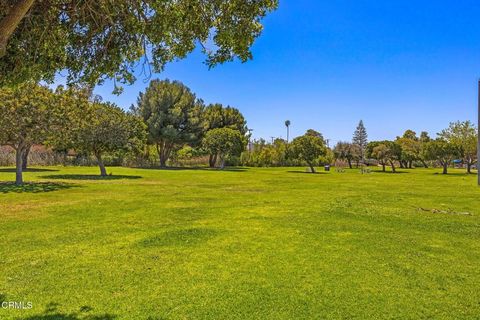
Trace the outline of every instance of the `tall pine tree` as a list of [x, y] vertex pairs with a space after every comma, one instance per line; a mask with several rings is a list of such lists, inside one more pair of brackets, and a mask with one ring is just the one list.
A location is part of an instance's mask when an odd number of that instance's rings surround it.
[[354, 133], [352, 141], [353, 144], [359, 146], [359, 147], [361, 151], [361, 158], [363, 162], [365, 159], [365, 149], [367, 145], [368, 141], [367, 139], [368, 137], [366, 129], [363, 123], [363, 119], [362, 121], [361, 119]]

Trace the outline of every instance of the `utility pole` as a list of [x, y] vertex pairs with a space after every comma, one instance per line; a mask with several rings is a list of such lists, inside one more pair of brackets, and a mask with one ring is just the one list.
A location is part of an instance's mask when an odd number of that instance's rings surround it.
[[478, 119], [477, 128], [478, 132], [477, 147], [477, 168], [478, 184], [480, 187], [480, 79], [478, 82]]

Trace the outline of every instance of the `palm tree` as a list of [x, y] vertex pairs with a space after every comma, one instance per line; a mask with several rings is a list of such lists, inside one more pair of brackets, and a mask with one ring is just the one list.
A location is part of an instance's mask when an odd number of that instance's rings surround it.
[[285, 125], [287, 129], [287, 144], [289, 141], [289, 127], [291, 123], [290, 120], [286, 120], [285, 123]]

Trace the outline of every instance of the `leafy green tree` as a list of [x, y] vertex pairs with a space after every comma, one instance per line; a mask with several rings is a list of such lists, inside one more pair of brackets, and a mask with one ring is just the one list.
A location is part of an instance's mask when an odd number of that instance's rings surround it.
[[352, 161], [356, 161], [358, 162], [361, 158], [361, 150], [359, 146], [355, 144], [347, 142], [343, 142], [341, 141], [336, 144], [336, 145], [333, 150], [336, 159], [347, 161], [348, 164], [350, 169], [352, 168]]
[[443, 168], [443, 174], [447, 174], [449, 165], [453, 160], [462, 155], [461, 147], [453, 143], [447, 141], [441, 138], [438, 138], [427, 143], [424, 150], [426, 158], [430, 160], [438, 161]]
[[411, 130], [412, 129], [407, 129], [404, 133], [402, 137], [408, 139], [414, 140], [418, 140], [418, 138], [415, 131]]
[[327, 147], [326, 146], [325, 154], [319, 157], [318, 160], [319, 165], [331, 165], [336, 160], [335, 155], [332, 149]]
[[471, 174], [471, 169], [473, 165], [477, 162], [477, 143], [478, 139], [477, 132], [477, 128], [470, 121], [466, 121], [462, 122], [458, 121], [456, 122], [452, 122], [447, 129], [442, 130], [439, 137], [444, 139], [449, 142], [459, 147], [461, 151], [461, 156], [463, 160], [467, 167], [467, 172]]
[[356, 145], [360, 148], [361, 152], [361, 160], [364, 161], [365, 159], [365, 149], [367, 145], [368, 141], [368, 137], [366, 129], [362, 120], [361, 119], [353, 135], [352, 143]]
[[424, 131], [422, 131], [419, 138], [420, 148], [419, 160], [420, 160], [425, 168], [428, 168], [427, 160], [425, 156], [426, 154], [425, 150], [427, 143], [431, 141], [432, 140], [429, 135], [428, 132]]
[[391, 141], [386, 140], [384, 141], [374, 141], [369, 143], [366, 148], [366, 152], [367, 156], [377, 160], [382, 166], [382, 171], [385, 172], [385, 168], [387, 164], [390, 164], [393, 173], [397, 172], [396, 171], [395, 163], [401, 159], [402, 151], [401, 147], [397, 142]]
[[243, 136], [240, 131], [228, 128], [217, 128], [211, 130], [207, 132], [204, 138], [202, 143], [203, 147], [207, 150], [212, 154], [218, 154], [220, 159], [220, 168], [223, 169], [225, 165], [225, 161], [226, 157], [240, 155], [245, 147], [245, 140]]
[[432, 140], [428, 133], [429, 132], [423, 131], [422, 131], [420, 135], [420, 139], [419, 137], [420, 142], [425, 143], [427, 143], [431, 141]]
[[401, 146], [402, 152], [400, 163], [401, 167], [412, 168], [414, 161], [420, 160], [421, 156], [421, 144], [418, 137], [417, 138], [416, 133], [412, 130], [406, 130], [402, 137], [397, 137], [396, 142]]
[[[203, 132], [205, 133], [212, 129], [223, 128], [228, 128], [239, 131], [243, 136], [246, 136], [248, 132], [247, 122], [241, 112], [237, 109], [229, 106], [225, 107], [221, 104], [209, 104], [204, 110], [202, 116], [203, 128]], [[213, 168], [217, 162], [218, 154], [214, 153], [209, 155], [209, 166]]]
[[147, 74], [152, 67], [155, 72], [162, 71], [166, 63], [184, 57], [199, 45], [207, 58], [206, 62], [209, 67], [238, 58], [243, 62], [252, 58], [250, 47], [262, 31], [261, 19], [278, 6], [277, 0], [240, 1], [222, 0], [117, 0], [113, 1], [79, 0], [46, 1], [38, 0], [0, 0], [0, 85], [19, 83], [29, 80], [53, 80], [55, 73], [61, 70], [67, 70], [69, 83], [84, 82], [94, 85], [109, 77], [121, 83], [130, 83], [135, 81], [134, 70], [138, 62], [142, 63]]
[[92, 103], [101, 101], [101, 99], [92, 95], [92, 91], [90, 87], [72, 86], [67, 87], [59, 86], [55, 91], [56, 103], [62, 112], [61, 125], [57, 127], [54, 134], [49, 136], [47, 144], [52, 147], [55, 151], [67, 153], [69, 149], [74, 149], [74, 135], [83, 124], [88, 121]]
[[195, 144], [200, 142], [202, 131], [202, 124], [201, 116], [203, 105], [202, 101], [197, 99], [190, 89], [180, 82], [176, 81], [162, 80], [153, 80], [144, 93], [140, 93], [136, 106], [132, 107], [133, 112], [142, 118], [147, 126], [148, 130], [148, 142], [155, 145], [157, 150], [161, 167], [165, 167], [168, 160], [173, 150], [181, 147], [186, 144]]
[[280, 166], [291, 165], [292, 163], [291, 159], [287, 159], [288, 150], [286, 141], [280, 138], [276, 138], [272, 143], [268, 143], [263, 139], [256, 140], [252, 142], [251, 149], [246, 151], [242, 155], [242, 162], [244, 165], [251, 166], [263, 167]]
[[139, 117], [126, 113], [118, 107], [110, 103], [104, 103], [96, 102], [90, 104], [89, 108], [85, 110], [85, 114], [79, 127], [73, 128], [72, 139], [72, 144], [76, 151], [83, 153], [94, 155], [98, 162], [101, 176], [106, 176], [107, 174], [103, 159], [103, 155], [121, 152], [138, 152], [142, 149], [146, 139], [146, 129], [144, 124]]
[[322, 134], [319, 132], [313, 129], [308, 129], [305, 134], [307, 136], [311, 136], [320, 138], [323, 142], [325, 145], [325, 140]]
[[324, 140], [320, 134], [312, 134], [314, 130], [310, 131], [309, 129], [305, 135], [295, 138], [290, 145], [289, 150], [294, 158], [307, 163], [312, 173], [315, 173], [315, 169], [314, 166], [316, 161], [322, 156], [326, 156], [327, 150]]
[[48, 140], [50, 136], [55, 133], [61, 123], [60, 118], [62, 118], [62, 110], [58, 108], [54, 94], [49, 88], [34, 84], [29, 83], [12, 88], [1, 88], [0, 93], [0, 145], [7, 145], [13, 148], [16, 154], [16, 184], [19, 185], [23, 184], [23, 163], [25, 154], [33, 144], [41, 144]]
[[384, 144], [379, 144], [373, 148], [371, 153], [371, 157], [377, 160], [382, 167], [382, 171], [385, 172], [386, 170], [386, 166], [388, 163], [388, 159], [389, 151], [388, 147]]

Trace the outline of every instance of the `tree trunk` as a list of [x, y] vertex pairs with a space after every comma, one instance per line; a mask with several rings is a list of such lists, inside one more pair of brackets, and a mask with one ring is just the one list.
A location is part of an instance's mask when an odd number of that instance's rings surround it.
[[390, 161], [391, 166], [393, 174], [394, 173], [396, 173], [396, 170], [394, 161]]
[[[222, 171], [225, 167], [225, 157], [222, 155], [220, 155], [220, 168]], [[215, 158], [216, 161], [216, 154], [214, 158]]]
[[422, 163], [425, 168], [428, 168], [428, 165], [425, 160], [421, 160]]
[[468, 161], [467, 164], [467, 173], [470, 174], [471, 174], [471, 169], [472, 165], [470, 161]]
[[166, 154], [166, 142], [162, 141], [156, 144], [157, 151], [159, 158], [160, 167], [165, 168], [166, 166], [167, 159]]
[[209, 157], [209, 166], [210, 168], [214, 168], [216, 164], [217, 160], [217, 154], [210, 154]]
[[406, 167], [403, 161], [399, 161], [400, 167], [401, 168], [405, 168]]
[[447, 163], [446, 161], [442, 163], [443, 167], [443, 174], [448, 174], [448, 161]]
[[160, 156], [160, 166], [163, 168], [167, 167], [166, 166], [167, 159], [164, 153], [161, 153]]
[[15, 184], [18, 185], [23, 185], [23, 168], [22, 170], [23, 164], [23, 156], [24, 150], [22, 147], [18, 147], [16, 150], [16, 180]]
[[408, 168], [411, 169], [412, 169], [413, 165], [413, 161], [410, 160], [408, 163]]
[[106, 168], [105, 167], [102, 159], [101, 154], [97, 153], [96, 156], [100, 170], [100, 174], [102, 177], [107, 176]]
[[308, 163], [309, 167], [310, 167], [311, 173], [316, 173], [314, 166], [312, 164]]
[[347, 159], [348, 164], [350, 169], [354, 168], [352, 166], [352, 164], [351, 159]]
[[158, 143], [157, 142], [156, 146], [159, 158], [161, 168], [165, 168], [167, 166], [166, 164], [170, 156], [171, 151], [173, 147], [173, 144], [165, 141], [162, 141]]
[[384, 163], [382, 163], [382, 172], [386, 172], [386, 164]]
[[9, 40], [26, 14], [34, 4], [35, 0], [17, 0], [15, 4], [11, 7], [6, 16], [3, 17], [0, 21], [0, 58], [3, 58], [5, 56], [8, 43]]
[[22, 165], [22, 169], [23, 171], [27, 170], [28, 164], [28, 159], [29, 153], [31, 149], [31, 146], [28, 146], [23, 153]]

